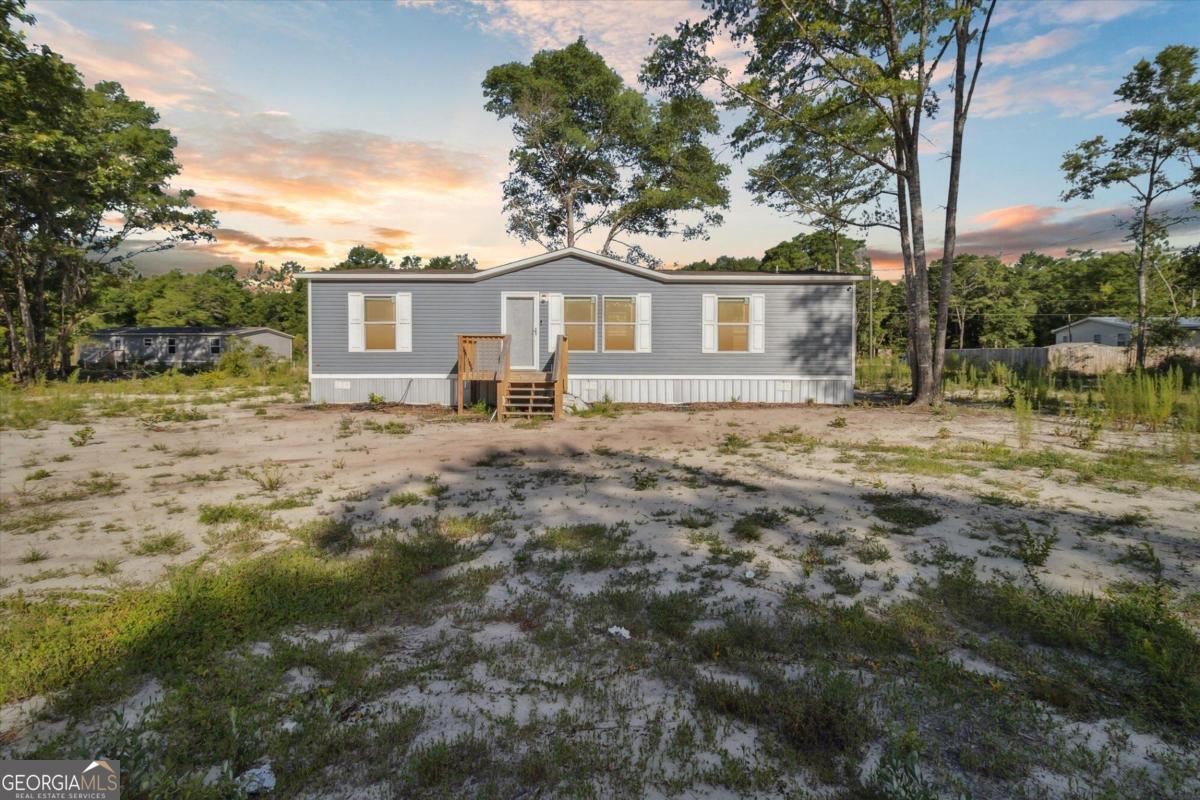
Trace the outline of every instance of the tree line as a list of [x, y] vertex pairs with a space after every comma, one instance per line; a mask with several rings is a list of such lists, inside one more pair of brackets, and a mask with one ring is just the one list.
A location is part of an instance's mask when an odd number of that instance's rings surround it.
[[[1138, 357], [1143, 359], [1151, 321], [1164, 303], [1175, 316], [1185, 309], [1193, 256], [1172, 251], [1168, 234], [1187, 214], [1163, 213], [1178, 193], [1200, 204], [1200, 96], [1195, 47], [1175, 44], [1136, 64], [1114, 93], [1124, 108], [1121, 139], [1088, 138], [1063, 156], [1063, 201], [1122, 186], [1131, 197], [1130, 254], [1074, 254], [1062, 260], [1030, 255], [1013, 266], [957, 252], [957, 213], [971, 104], [986, 64], [986, 45], [997, 0], [707, 0], [704, 16], [654, 40], [635, 87], [629, 85], [583, 40], [490, 69], [481, 84], [486, 108], [511, 124], [514, 142], [501, 195], [510, 234], [548, 249], [584, 245], [630, 262], [658, 266], [661, 260], [629, 238], [706, 238], [728, 207], [730, 170], [717, 153], [752, 160], [746, 187], [754, 198], [816, 231], [779, 244], [756, 261], [718, 259], [707, 268], [862, 270], [861, 237], [873, 229], [896, 236], [904, 279], [860, 286], [859, 301], [868, 303], [866, 340], [907, 352], [915, 403], [939, 402], [947, 343], [1034, 342], [1076, 309], [1129, 314], [1137, 320]], [[173, 138], [150, 106], [127, 97], [115, 82], [86, 87], [76, 68], [45, 47], [30, 45], [15, 25], [33, 23], [22, 0], [0, 0], [0, 169], [6, 190], [0, 212], [0, 315], [7, 366], [19, 380], [66, 370], [71, 342], [88, 325], [103, 321], [251, 316], [274, 302], [265, 295], [291, 292], [290, 266], [258, 267], [238, 282], [221, 270], [198, 277], [135, 278], [129, 265], [139, 254], [212, 239], [217, 217], [191, 205], [192, 192], [168, 188], [179, 171]], [[336, 268], [472, 269], [469, 255], [390, 259], [361, 246]], [[948, 181], [933, 187], [921, 172], [923, 129], [935, 119], [949, 122]], [[712, 56], [717, 41], [733, 41], [746, 63], [737, 77]], [[925, 208], [945, 208], [940, 248], [927, 243]], [[182, 308], [191, 289], [207, 300], [194, 309]], [[723, 107], [737, 123], [726, 133], [717, 112]], [[235, 281], [246, 296], [237, 301], [229, 286]], [[220, 297], [234, 305], [217, 312]]]
[[[1070, 251], [1063, 258], [1029, 251], [1009, 265], [992, 255], [957, 254], [952, 271], [946, 330], [948, 347], [959, 348], [1032, 346], [1054, 344], [1053, 330], [1088, 316], [1115, 316], [1136, 320], [1139, 306], [1135, 252]], [[873, 271], [862, 241], [842, 236], [836, 249], [831, 234], [819, 232], [801, 235], [766, 250], [761, 257], [724, 256], [685, 264], [681, 269], [778, 272], [812, 270], [848, 272], [865, 276], [856, 291], [857, 345], [861, 354], [884, 351], [896, 354], [908, 353], [908, 295], [904, 277], [894, 283], [880, 279]], [[1172, 345], [1181, 334], [1171, 321], [1180, 316], [1200, 316], [1200, 247], [1159, 255], [1156, 269], [1157, 279], [1148, 285], [1145, 295], [1148, 343], [1155, 345]], [[930, 265], [930, 303], [942, 276], [940, 260]]]

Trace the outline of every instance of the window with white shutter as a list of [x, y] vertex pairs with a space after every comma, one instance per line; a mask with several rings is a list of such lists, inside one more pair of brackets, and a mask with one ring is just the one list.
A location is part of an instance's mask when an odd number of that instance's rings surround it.
[[400, 352], [412, 352], [412, 297], [411, 293], [404, 292], [395, 294], [395, 351]]
[[564, 335], [563, 321], [564, 317], [564, 298], [562, 294], [552, 293], [548, 295], [548, 346], [551, 353], [556, 353], [559, 337]]
[[717, 353], [717, 296], [713, 294], [703, 294], [702, 299], [702, 353]]
[[364, 311], [365, 299], [363, 294], [359, 292], [349, 292], [348, 297], [348, 352], [361, 352], [365, 350]]
[[643, 353], [651, 353], [651, 293], [641, 293], [636, 296], [636, 352]]
[[706, 295], [702, 295], [702, 353], [765, 353], [765, 294], [730, 296]]
[[761, 294], [750, 295], [750, 330], [749, 353], [765, 353], [765, 295]]

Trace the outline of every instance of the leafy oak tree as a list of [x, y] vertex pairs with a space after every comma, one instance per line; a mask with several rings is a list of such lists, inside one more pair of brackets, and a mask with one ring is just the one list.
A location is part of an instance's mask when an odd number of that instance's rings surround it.
[[[747, 115], [735, 134], [735, 144], [755, 145], [757, 136], [767, 145], [785, 148], [808, 136], [848, 159], [858, 159], [885, 174], [894, 185], [897, 223], [905, 272], [908, 334], [914, 402], [930, 403], [940, 400], [945, 325], [934, 339], [930, 315], [929, 273], [925, 233], [925, 205], [920, 155], [923, 121], [937, 115], [939, 104], [933, 81], [948, 52], [954, 55], [954, 71], [950, 91], [954, 98], [950, 180], [945, 204], [948, 222], [956, 217], [958, 163], [963, 155], [963, 135], [995, 0], [706, 0], [707, 16], [699, 22], [683, 22], [672, 37], [660, 37], [643, 70], [643, 81], [674, 96], [697, 96], [705, 82], [720, 85], [726, 105]], [[740, 81], [711, 55], [712, 46], [722, 32], [749, 58]], [[956, 227], [947, 224], [943, 259], [952, 265]], [[948, 311], [950, 284], [942, 282], [938, 307]]]
[[573, 246], [593, 231], [601, 236], [598, 251], [612, 256], [614, 245], [625, 245], [627, 261], [655, 260], [620, 237], [634, 236], [704, 238], [709, 227], [722, 223], [720, 211], [729, 205], [725, 182], [729, 169], [717, 161], [705, 140], [720, 131], [715, 106], [699, 94], [653, 102], [626, 84], [582, 38], [563, 49], [538, 51], [527, 64], [516, 62], [490, 68], [483, 82], [486, 109], [511, 122], [516, 144], [508, 155], [512, 170], [503, 185], [504, 209], [508, 217], [508, 231], [524, 241], [533, 241], [548, 249]]
[[1139, 367], [1145, 364], [1147, 337], [1147, 266], [1158, 266], [1156, 256], [1170, 226], [1180, 218], [1157, 212], [1155, 204], [1177, 191], [1190, 189], [1195, 200], [1200, 203], [1200, 123], [1200, 81], [1196, 81], [1197, 47], [1172, 44], [1158, 53], [1153, 62], [1141, 59], [1114, 93], [1130, 109], [1119, 119], [1127, 134], [1111, 144], [1102, 135], [1085, 141], [1063, 156], [1062, 168], [1069, 186], [1061, 199], [1091, 198], [1097, 190], [1120, 185], [1132, 190], [1134, 211], [1129, 238], [1134, 242], [1137, 291], [1136, 357]]
[[16, 25], [33, 23], [33, 17], [25, 12], [23, 0], [0, 0], [0, 174], [3, 178], [3, 201], [0, 205], [0, 299], [9, 368], [19, 381], [68, 369], [73, 336], [94, 292], [139, 253], [168, 249], [181, 242], [209, 241], [216, 222], [213, 212], [191, 207], [192, 192], [171, 190], [167, 184], [181, 170], [172, 153], [176, 142], [152, 108], [126, 96], [118, 83], [103, 82], [87, 88], [76, 68], [45, 46], [31, 46]]
[[330, 267], [329, 270], [370, 269], [395, 269], [397, 265], [379, 251], [366, 245], [355, 245], [348, 253], [345, 259]]

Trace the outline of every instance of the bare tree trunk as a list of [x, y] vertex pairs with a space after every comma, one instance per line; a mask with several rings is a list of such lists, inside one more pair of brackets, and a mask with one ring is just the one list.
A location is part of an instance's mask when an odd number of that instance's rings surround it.
[[25, 284], [25, 277], [20, 270], [20, 266], [14, 264], [15, 282], [17, 292], [18, 316], [20, 320], [22, 352], [19, 367], [15, 371], [17, 379], [22, 381], [34, 376], [36, 368], [34, 326], [30, 306], [27, 288]]
[[942, 393], [942, 375], [944, 371], [948, 319], [956, 245], [956, 228], [963, 141], [966, 120], [965, 105], [966, 69], [966, 54], [970, 39], [970, 17], [964, 19], [960, 17], [955, 26], [956, 48], [954, 82], [954, 112], [947, 198], [946, 204], [940, 289], [936, 321], [936, 338], [933, 355], [933, 378], [935, 385], [934, 396], [940, 400]]
[[569, 249], [575, 246], [575, 224], [573, 204], [573, 193], [568, 193], [565, 197], [566, 229], [566, 245]]
[[21, 378], [20, 352], [17, 338], [17, 328], [15, 315], [11, 307], [11, 298], [6, 294], [0, 294], [0, 312], [2, 312], [9, 349], [10, 368], [19, 381]]
[[921, 383], [914, 393], [913, 402], [919, 404], [931, 404], [937, 401], [939, 392], [934, 383], [932, 334], [930, 327], [929, 283], [923, 225], [923, 203], [921, 195], [920, 171], [916, 151], [916, 138], [914, 135], [907, 161], [908, 173], [907, 182], [914, 279], [914, 323], [915, 339], [913, 350], [916, 359], [914, 367]]
[[896, 175], [897, 192], [898, 224], [900, 229], [901, 249], [905, 279], [907, 346], [911, 376], [913, 397], [917, 395], [921, 377], [916, 365], [915, 340], [916, 342], [914, 289], [915, 281], [909, 223], [908, 206], [906, 196], [906, 184], [903, 169], [906, 160], [897, 134], [896, 141], [896, 160], [898, 167]]
[[1146, 356], [1146, 283], [1146, 240], [1148, 233], [1148, 219], [1152, 202], [1148, 195], [1142, 207], [1138, 252], [1138, 259], [1136, 268], [1137, 286], [1137, 317], [1136, 364], [1139, 369], [1144, 369]]

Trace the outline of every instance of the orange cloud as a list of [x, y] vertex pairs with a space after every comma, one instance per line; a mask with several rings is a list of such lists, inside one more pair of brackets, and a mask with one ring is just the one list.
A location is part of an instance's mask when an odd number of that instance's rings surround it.
[[287, 208], [258, 200], [246, 195], [235, 192], [231, 192], [219, 196], [205, 195], [198, 195], [193, 198], [192, 203], [201, 208], [210, 209], [218, 211], [230, 211], [250, 213], [272, 218], [291, 224], [302, 224], [304, 219], [301, 215]]
[[216, 231], [216, 243], [209, 248], [212, 252], [241, 262], [252, 261], [268, 256], [286, 256], [291, 257], [312, 256], [325, 258], [329, 255], [326, 244], [310, 237], [281, 237], [270, 239], [244, 231], [226, 228]]
[[374, 235], [384, 242], [388, 243], [388, 247], [394, 247], [407, 246], [411, 241], [414, 234], [410, 231], [394, 228], [377, 226], [372, 229]]
[[293, 224], [314, 221], [350, 220], [356, 225], [390, 202], [431, 194], [440, 195], [490, 191], [494, 183], [491, 160], [478, 154], [459, 151], [437, 143], [409, 140], [356, 130], [305, 131], [286, 118], [260, 118], [253, 121], [241, 120], [195, 136], [179, 135], [187, 144], [176, 151], [183, 168], [178, 185], [196, 189], [213, 208], [257, 214]]
[[1042, 223], [1059, 213], [1061, 209], [1030, 205], [1019, 205], [994, 209], [975, 216], [972, 221], [977, 224], [985, 226], [991, 229], [1008, 229]]

